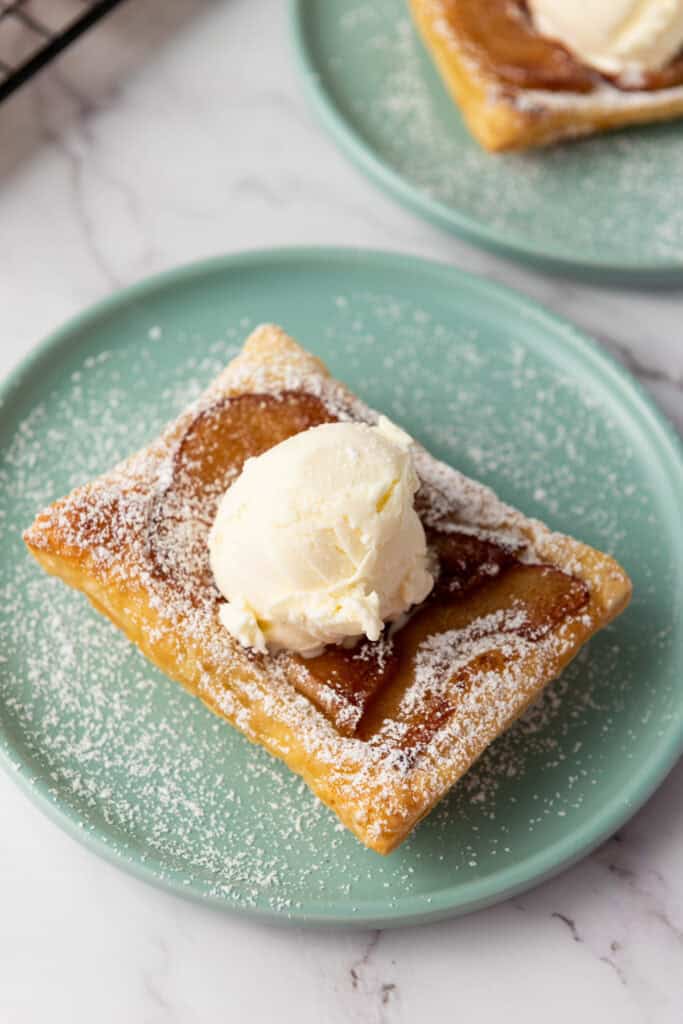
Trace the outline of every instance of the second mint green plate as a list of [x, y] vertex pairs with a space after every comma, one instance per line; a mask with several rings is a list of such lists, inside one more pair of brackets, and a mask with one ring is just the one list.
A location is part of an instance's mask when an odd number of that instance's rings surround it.
[[[42, 808], [80, 841], [143, 878], [214, 905], [284, 921], [391, 926], [459, 913], [497, 901], [546, 877], [580, 857], [622, 824], [657, 786], [682, 750], [683, 632], [681, 617], [683, 471], [680, 448], [664, 420], [626, 373], [574, 329], [520, 296], [444, 266], [404, 257], [330, 249], [259, 252], [216, 259], [153, 278], [96, 306], [52, 335], [0, 390], [0, 759]], [[361, 395], [466, 474], [480, 478], [525, 511], [616, 555], [632, 576], [636, 592], [630, 610], [593, 640], [536, 707], [496, 744], [398, 851], [385, 859], [363, 848], [284, 766], [253, 745], [158, 671], [78, 594], [43, 573], [25, 551], [20, 534], [39, 508], [144, 445], [218, 373], [256, 323], [277, 320]]]
[[322, 119], [344, 151], [382, 188], [426, 218], [472, 241], [505, 255], [595, 280], [667, 284], [683, 283], [683, 120], [621, 132], [523, 154], [488, 154], [472, 139], [411, 23], [407, 0], [344, 0], [291, 0], [295, 45], [307, 89]]

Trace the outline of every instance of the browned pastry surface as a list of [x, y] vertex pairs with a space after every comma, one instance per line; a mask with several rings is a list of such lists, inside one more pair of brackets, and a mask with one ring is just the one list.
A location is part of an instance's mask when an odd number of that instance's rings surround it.
[[374, 421], [375, 414], [329, 377], [323, 366], [277, 328], [266, 326], [253, 333], [242, 353], [200, 399], [147, 448], [110, 473], [78, 489], [40, 514], [25, 536], [28, 547], [45, 568], [81, 590], [161, 668], [252, 739], [286, 761], [370, 848], [388, 853], [577, 652], [587, 638], [622, 610], [631, 594], [628, 578], [612, 559], [569, 538], [554, 534], [501, 503], [489, 490], [455, 472], [416, 446], [415, 459], [421, 483], [417, 506], [440, 572], [433, 592], [401, 628], [350, 649], [331, 647], [312, 660], [284, 653], [269, 657], [246, 650], [225, 631], [218, 618], [220, 597], [211, 578], [206, 539], [220, 497], [247, 459], [303, 429], [341, 418]]

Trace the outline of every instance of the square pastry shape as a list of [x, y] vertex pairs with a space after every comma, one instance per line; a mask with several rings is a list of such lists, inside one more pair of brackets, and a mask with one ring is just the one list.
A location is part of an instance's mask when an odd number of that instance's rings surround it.
[[[617, 84], [574, 60], [562, 47], [524, 30], [525, 5], [515, 0], [432, 0], [409, 0], [413, 18], [447, 87], [459, 107], [472, 134], [486, 150], [499, 151], [530, 148], [633, 124], [669, 119], [683, 115], [683, 67], [679, 58], [668, 72], [652, 75], [651, 88], [631, 83]], [[507, 53], [503, 46], [503, 37], [508, 28], [516, 35]], [[548, 72], [524, 75], [545, 58]]]
[[440, 569], [434, 591], [401, 628], [350, 649], [328, 647], [318, 658], [304, 659], [291, 654], [263, 655], [245, 649], [227, 633], [217, 617], [221, 601], [208, 563], [207, 536], [221, 494], [237, 476], [245, 459], [304, 429], [341, 418], [375, 423], [377, 415], [329, 375], [322, 363], [274, 326], [261, 326], [207, 391], [146, 449], [42, 511], [25, 534], [26, 545], [44, 569], [85, 593], [156, 665], [247, 736], [286, 762], [368, 847], [388, 854], [577, 653], [584, 642], [628, 604], [630, 579], [611, 557], [549, 529], [499, 501], [492, 491], [433, 458], [416, 443], [413, 454], [421, 485], [415, 502]]

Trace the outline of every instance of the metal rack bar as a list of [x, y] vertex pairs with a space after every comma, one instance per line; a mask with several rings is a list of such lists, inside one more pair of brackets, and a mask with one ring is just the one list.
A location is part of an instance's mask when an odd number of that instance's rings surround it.
[[0, 83], [0, 102], [31, 77], [111, 10], [124, 0], [95, 0], [89, 4], [85, 11], [67, 24], [63, 29], [53, 32], [24, 7], [24, 0], [15, 0], [0, 7], [0, 30], [4, 21], [13, 18], [20, 21], [38, 37], [43, 40], [43, 44], [27, 59], [14, 67], [7, 64], [6, 60], [0, 60], [0, 74], [5, 76]]

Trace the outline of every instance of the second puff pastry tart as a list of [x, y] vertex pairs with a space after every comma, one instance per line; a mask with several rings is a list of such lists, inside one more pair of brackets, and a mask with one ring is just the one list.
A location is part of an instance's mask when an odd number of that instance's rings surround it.
[[413, 18], [454, 100], [458, 103], [469, 129], [482, 146], [493, 151], [529, 148], [634, 124], [665, 120], [683, 115], [683, 53], [673, 59], [665, 68], [644, 74], [638, 82], [602, 75], [570, 54], [559, 42], [541, 35], [533, 28], [525, 3], [520, 0], [409, 0]]

